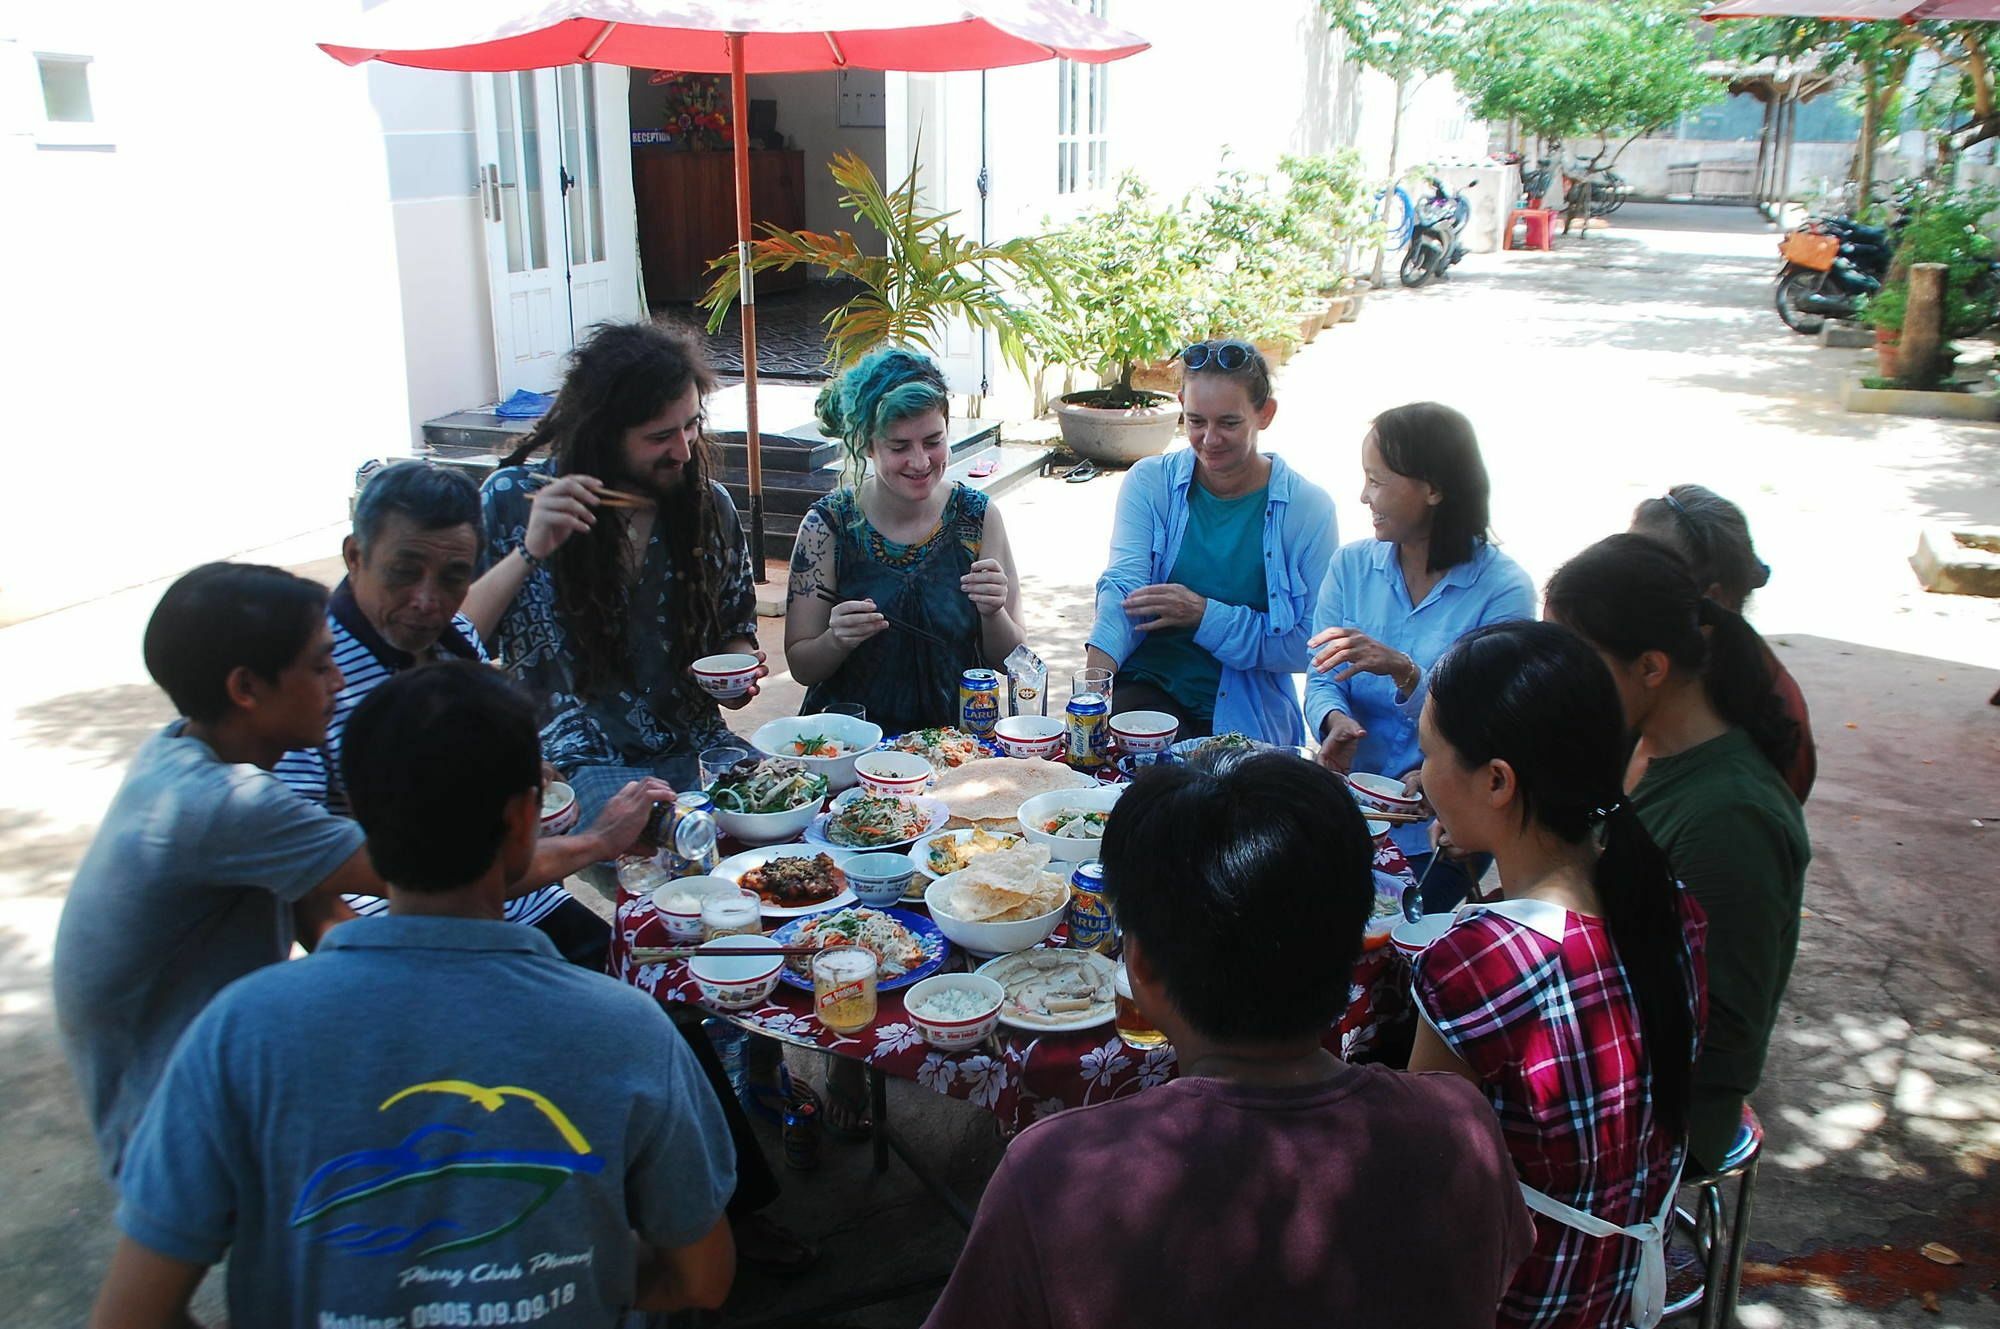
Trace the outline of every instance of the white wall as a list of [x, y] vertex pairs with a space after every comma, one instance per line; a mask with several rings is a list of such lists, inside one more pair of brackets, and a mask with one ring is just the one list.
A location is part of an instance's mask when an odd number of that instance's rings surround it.
[[[830, 71], [753, 77], [747, 80], [748, 95], [754, 100], [775, 100], [778, 104], [777, 127], [788, 147], [801, 151], [804, 158], [805, 228], [828, 233], [843, 229], [852, 231], [865, 249], [879, 251], [881, 235], [875, 228], [860, 225], [838, 205], [839, 189], [827, 169], [836, 153], [855, 153], [873, 169], [886, 186], [892, 186], [907, 171], [907, 163], [886, 163], [883, 128], [846, 128], [839, 126], [838, 103], [839, 74]], [[850, 79], [863, 90], [883, 91], [883, 74], [875, 71], [854, 71]]]
[[[370, 64], [349, 73], [365, 85], [380, 122], [386, 160], [401, 310], [408, 405], [405, 445], [416, 445], [423, 420], [493, 402], [498, 394], [482, 218], [477, 195], [477, 151], [470, 75]], [[622, 144], [604, 145], [602, 157], [620, 165], [628, 159]]]
[[[199, 12], [137, 0], [68, 0], [0, 12], [0, 196], [6, 200], [0, 279], [10, 317], [0, 321], [0, 389], [8, 403], [13, 501], [0, 528], [0, 621], [39, 612], [343, 520], [357, 462], [404, 443], [409, 419], [384, 148], [363, 77], [316, 50], [312, 40], [360, 7], [354, 0], [214, 0]], [[76, 133], [43, 124], [36, 50], [88, 54], [97, 121], [91, 146], [64, 146]]]

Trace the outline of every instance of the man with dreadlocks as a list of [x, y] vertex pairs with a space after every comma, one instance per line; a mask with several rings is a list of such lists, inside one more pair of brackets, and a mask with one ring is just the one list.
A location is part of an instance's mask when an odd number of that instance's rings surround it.
[[[716, 702], [695, 684], [688, 667], [700, 656], [723, 652], [763, 653], [757, 649], [752, 564], [738, 513], [721, 483], [713, 449], [703, 435], [703, 398], [715, 379], [692, 338], [657, 324], [604, 323], [576, 348], [555, 404], [481, 489], [486, 571], [467, 596], [463, 611], [512, 671], [544, 698], [542, 752], [569, 780], [585, 818], [631, 779], [658, 775], [679, 790], [696, 787], [699, 750], [729, 738]], [[719, 1102], [736, 1150], [737, 1191], [727, 1207], [741, 1259], [777, 1271], [797, 1270], [815, 1258], [813, 1248], [757, 1211], [774, 1201], [779, 1188], [693, 1008], [672, 1013]], [[757, 690], [748, 695], [719, 705], [741, 707]], [[546, 447], [546, 460], [526, 461]]]
[[[757, 651], [752, 564], [737, 510], [716, 476], [715, 453], [702, 435], [704, 398], [715, 382], [692, 339], [657, 324], [606, 324], [598, 325], [579, 348], [551, 410], [487, 481], [482, 492], [486, 572], [467, 599], [465, 610], [513, 671], [545, 697], [543, 740], [546, 756], [571, 781], [586, 816], [628, 780], [654, 774], [683, 790], [695, 784], [698, 751], [729, 738], [717, 704], [740, 708], [756, 693], [718, 704], [695, 683], [688, 666], [704, 654]], [[548, 459], [525, 462], [546, 447]]]

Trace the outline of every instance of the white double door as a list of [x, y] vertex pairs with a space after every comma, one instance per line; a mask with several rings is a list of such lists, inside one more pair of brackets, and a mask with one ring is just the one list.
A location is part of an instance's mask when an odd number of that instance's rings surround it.
[[641, 317], [644, 311], [637, 275], [635, 210], [630, 170], [627, 77], [623, 68], [582, 65], [556, 69], [473, 76], [482, 222], [487, 258], [499, 395], [504, 399], [517, 389], [549, 393], [560, 383], [565, 353], [598, 321]]

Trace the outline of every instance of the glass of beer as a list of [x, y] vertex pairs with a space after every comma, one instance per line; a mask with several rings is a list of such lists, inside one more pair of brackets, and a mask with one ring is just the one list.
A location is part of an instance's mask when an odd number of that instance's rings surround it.
[[1107, 714], [1111, 713], [1114, 672], [1105, 668], [1089, 667], [1074, 672], [1072, 676], [1071, 697], [1093, 694], [1102, 696], [1106, 704]]
[[741, 934], [757, 935], [762, 932], [761, 899], [752, 891], [740, 890], [736, 892], [721, 891], [703, 898], [700, 915], [705, 941], [722, 936]]
[[1115, 981], [1115, 1030], [1120, 1040], [1134, 1050], [1145, 1051], [1164, 1046], [1167, 1042], [1166, 1036], [1155, 1027], [1138, 1006], [1133, 996], [1126, 967], [1122, 962], [1117, 965]]
[[876, 1016], [879, 967], [875, 955], [863, 947], [843, 945], [825, 948], [812, 958], [811, 968], [813, 980], [815, 1013], [822, 1025], [837, 1033], [854, 1033], [870, 1025]]

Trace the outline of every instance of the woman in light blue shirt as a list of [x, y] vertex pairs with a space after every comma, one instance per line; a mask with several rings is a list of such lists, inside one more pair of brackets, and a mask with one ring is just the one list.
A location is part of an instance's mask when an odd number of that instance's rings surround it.
[[[1310, 647], [1313, 651], [1305, 711], [1320, 744], [1319, 760], [1334, 770], [1378, 773], [1403, 781], [1412, 793], [1420, 793], [1422, 755], [1416, 734], [1427, 669], [1465, 632], [1488, 623], [1536, 617], [1534, 584], [1518, 564], [1492, 547], [1489, 529], [1489, 482], [1471, 424], [1461, 412], [1429, 401], [1399, 407], [1379, 415], [1362, 445], [1364, 484], [1361, 497], [1373, 515], [1373, 536], [1336, 550], [1318, 595]], [[1425, 909], [1447, 909], [1464, 897], [1483, 864], [1474, 864], [1469, 875], [1449, 860], [1436, 865], [1425, 884]], [[1425, 824], [1395, 826], [1392, 835], [1419, 873], [1431, 866], [1430, 826]]]
[[1164, 710], [1180, 719], [1182, 738], [1232, 731], [1287, 747], [1307, 740], [1293, 677], [1302, 667], [1315, 594], [1337, 539], [1331, 498], [1258, 446], [1277, 409], [1265, 360], [1245, 341], [1199, 342], [1182, 352], [1185, 375], [1181, 397], [1190, 447], [1140, 461], [1127, 474], [1119, 496], [1108, 567], [1097, 583], [1097, 614], [1085, 648], [1088, 665], [1114, 670], [1113, 708]]

